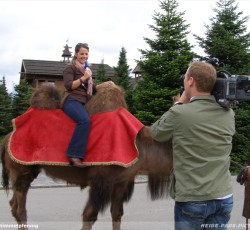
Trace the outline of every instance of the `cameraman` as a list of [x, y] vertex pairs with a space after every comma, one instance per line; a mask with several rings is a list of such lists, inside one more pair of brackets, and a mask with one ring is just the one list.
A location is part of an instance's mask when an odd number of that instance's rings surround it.
[[151, 134], [154, 139], [160, 142], [164, 142], [171, 139], [173, 143], [173, 169], [171, 177], [170, 193], [171, 197], [175, 199], [175, 229], [178, 230], [218, 229], [228, 229], [224, 226], [228, 223], [233, 206], [233, 201], [231, 175], [229, 170], [230, 162], [230, 154], [232, 146], [232, 137], [235, 131], [234, 113], [231, 109], [227, 110], [223, 108], [219, 105], [211, 94], [213, 88], [216, 80], [216, 70], [211, 64], [200, 61], [190, 63], [184, 78], [184, 86], [185, 90], [177, 103], [172, 107], [157, 121], [151, 127]]

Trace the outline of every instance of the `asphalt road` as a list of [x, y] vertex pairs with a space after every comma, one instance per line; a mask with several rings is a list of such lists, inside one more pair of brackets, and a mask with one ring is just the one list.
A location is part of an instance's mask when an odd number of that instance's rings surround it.
[[[88, 192], [88, 188], [82, 191], [77, 187], [55, 187], [53, 188], [33, 188], [29, 190], [27, 202], [28, 218], [28, 225], [30, 225], [30, 230], [34, 229], [45, 230], [68, 230], [81, 229], [81, 216]], [[152, 202], [147, 193], [147, 185], [144, 183], [139, 183], [135, 185], [135, 190], [131, 201], [124, 206], [124, 215], [122, 221], [122, 230], [169, 230], [174, 229], [173, 224], [174, 214], [173, 216], [174, 201], [169, 198], [153, 201]], [[233, 176], [234, 196], [234, 207], [228, 229], [245, 229], [245, 220], [242, 216], [242, 212], [244, 193], [244, 187], [236, 183], [235, 175]], [[11, 214], [8, 202], [12, 194], [7, 197], [4, 190], [0, 190], [0, 229], [17, 229], [11, 226], [16, 224]], [[109, 209], [107, 209], [104, 214], [100, 214], [93, 228], [95, 230], [112, 230], [111, 217], [109, 211]]]

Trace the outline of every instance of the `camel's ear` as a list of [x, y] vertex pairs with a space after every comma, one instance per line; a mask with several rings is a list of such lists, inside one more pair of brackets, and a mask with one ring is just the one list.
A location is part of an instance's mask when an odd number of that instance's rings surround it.
[[178, 94], [172, 97], [173, 103], [173, 104], [179, 100], [180, 98], [180, 93], [178, 93]]
[[42, 84], [39, 88], [35, 90], [30, 100], [30, 103], [32, 107], [42, 109], [59, 109], [60, 107], [61, 96], [59, 92], [56, 88], [56, 87], [50, 84]]

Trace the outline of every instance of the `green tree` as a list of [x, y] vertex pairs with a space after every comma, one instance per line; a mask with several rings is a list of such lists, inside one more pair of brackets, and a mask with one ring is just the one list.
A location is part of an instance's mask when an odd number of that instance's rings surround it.
[[122, 47], [120, 52], [117, 67], [113, 67], [115, 74], [116, 84], [122, 86], [125, 91], [125, 97], [128, 108], [128, 110], [132, 112], [133, 102], [133, 98], [132, 100], [133, 93], [131, 85], [131, 78], [129, 75], [129, 74], [131, 70], [129, 67], [129, 65], [127, 63], [127, 52], [125, 48], [123, 47]]
[[11, 131], [12, 127], [11, 120], [12, 120], [11, 107], [11, 96], [7, 91], [5, 78], [3, 75], [3, 79], [0, 82], [0, 136], [3, 135], [4, 135]]
[[99, 84], [107, 80], [105, 68], [104, 61], [104, 59], [102, 59], [98, 69], [97, 74], [95, 81], [96, 84]]
[[[204, 38], [200, 36], [196, 35], [195, 36], [198, 41], [200, 46], [208, 56], [216, 57], [225, 64], [224, 68], [233, 74], [250, 74], [250, 55], [249, 51], [250, 41], [250, 33], [247, 33], [247, 26], [246, 24], [250, 17], [243, 17], [243, 12], [237, 12], [238, 7], [237, 3], [235, 6], [235, 0], [219, 0], [216, 4], [217, 8], [212, 9], [217, 14], [210, 19], [212, 25], [205, 25], [206, 29], [205, 36]], [[236, 130], [233, 140], [232, 159], [243, 165], [246, 165], [249, 153], [250, 139], [249, 133], [250, 127], [249, 123], [250, 117], [250, 109], [249, 102], [240, 102], [240, 109], [235, 110]]]
[[[231, 159], [243, 165], [247, 165], [249, 164], [248, 160], [249, 156], [250, 144], [250, 125], [249, 121], [250, 119], [250, 106], [248, 105], [249, 106], [244, 106], [244, 109], [237, 109], [235, 114], [236, 128], [236, 132], [233, 138], [233, 148], [231, 154]], [[239, 168], [233, 168], [233, 172], [239, 170]]]
[[209, 56], [213, 57], [217, 57], [220, 61], [224, 63], [227, 70], [232, 73], [243, 74], [250, 74], [250, 55], [249, 51], [250, 41], [250, 33], [247, 32], [247, 27], [246, 23], [248, 22], [249, 18], [248, 16], [243, 17], [243, 12], [237, 12], [238, 4], [234, 5], [236, 0], [219, 0], [216, 4], [217, 7], [212, 10], [217, 14], [210, 19], [211, 25], [205, 25], [206, 28], [205, 37], [194, 35], [198, 42], [200, 47], [203, 48], [205, 53]]
[[27, 110], [30, 105], [30, 100], [33, 90], [33, 89], [27, 81], [22, 79], [19, 84], [19, 85], [14, 86], [15, 93], [13, 95], [13, 101], [12, 105], [13, 111], [12, 113], [13, 117], [16, 117], [22, 114]]
[[116, 83], [124, 88], [124, 90], [129, 90], [130, 88], [130, 78], [129, 74], [131, 70], [129, 67], [129, 66], [127, 63], [127, 58], [126, 56], [127, 52], [125, 48], [123, 47], [122, 46], [120, 53], [119, 59], [117, 67], [113, 67], [116, 75]]
[[192, 48], [187, 39], [187, 34], [190, 32], [186, 29], [190, 26], [184, 22], [184, 12], [177, 12], [178, 4], [176, 0], [164, 0], [159, 2], [163, 13], [159, 13], [155, 12], [153, 19], [155, 21], [155, 25], [150, 25], [150, 27], [155, 33], [155, 39], [145, 38], [144, 39], [151, 49], [145, 50], [140, 50], [142, 56], [138, 64], [142, 72], [142, 80], [138, 81], [138, 86], [135, 91], [133, 97], [135, 108], [135, 115], [145, 124], [150, 124], [160, 117], [172, 104], [172, 96], [176, 95], [182, 83], [179, 76], [185, 72], [189, 62], [193, 59], [194, 55], [191, 50]]

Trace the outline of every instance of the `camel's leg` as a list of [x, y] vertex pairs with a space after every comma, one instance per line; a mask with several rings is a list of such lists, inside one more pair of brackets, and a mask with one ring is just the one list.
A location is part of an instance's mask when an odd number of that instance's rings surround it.
[[9, 202], [11, 209], [12, 214], [15, 218], [17, 216], [16, 211], [17, 213], [17, 202], [14, 190], [13, 193], [13, 195], [11, 200]]
[[110, 181], [106, 180], [103, 177], [99, 176], [101, 177], [96, 177], [92, 182], [92, 184], [89, 191], [89, 197], [87, 203], [83, 212], [83, 226], [82, 230], [91, 230], [91, 229], [93, 225], [96, 221], [98, 216], [98, 214], [101, 210], [102, 213], [110, 202], [111, 192], [111, 185]]
[[13, 191], [13, 195], [9, 203], [10, 205], [12, 214], [18, 223], [19, 224], [25, 224], [17, 227], [19, 229], [24, 230], [28, 228], [26, 228], [27, 220], [26, 203], [26, 199], [27, 193], [31, 183], [39, 174], [40, 170], [38, 166], [28, 166], [19, 164], [12, 160], [8, 152], [8, 143], [10, 135], [9, 133], [4, 140], [3, 145], [0, 151], [3, 166], [2, 167], [2, 173], [3, 185], [8, 193], [9, 187], [9, 182], [11, 181]]
[[19, 176], [14, 182], [12, 179], [13, 185], [13, 194], [12, 198], [9, 203], [10, 205], [12, 214], [16, 220], [20, 227], [19, 229], [23, 230], [27, 230], [29, 228], [23, 227], [27, 225], [27, 218], [26, 203], [26, 199], [29, 186], [27, 188], [27, 181], [25, 186], [24, 184], [21, 186], [20, 187], [22, 180], [23, 182], [23, 178]]
[[[36, 168], [35, 170], [27, 170], [26, 169], [25, 174], [18, 174], [17, 171], [11, 171], [10, 176], [13, 189], [13, 196], [9, 203], [10, 203], [11, 209], [12, 214], [15, 218], [20, 227], [18, 228], [22, 230], [27, 230], [28, 228], [26, 227], [27, 223], [27, 215], [26, 204], [27, 194], [31, 183], [37, 176], [39, 172]], [[21, 168], [21, 166], [18, 167]]]
[[[17, 204], [16, 209], [16, 215], [15, 217], [18, 223], [18, 224], [22, 225], [27, 225], [27, 218], [26, 201], [28, 189], [26, 189], [22, 191], [14, 191]], [[28, 229], [24, 227], [20, 229]]]
[[92, 204], [90, 200], [90, 198], [87, 202], [86, 206], [85, 207], [82, 215], [83, 217], [83, 225], [82, 230], [91, 230], [94, 223], [96, 222], [98, 214], [98, 210], [96, 210], [94, 206]]
[[121, 228], [121, 220], [124, 213], [123, 207], [123, 203], [126, 201], [130, 200], [130, 199], [132, 195], [134, 186], [134, 182], [129, 182], [131, 183], [124, 183], [116, 184], [113, 189], [111, 199], [111, 210], [112, 222], [113, 230], [120, 230]]
[[[83, 221], [83, 225], [82, 230], [91, 230], [94, 223], [96, 222], [99, 210], [99, 209], [95, 204], [94, 200], [95, 198], [95, 193], [96, 189], [93, 183], [89, 190], [89, 194], [87, 203], [86, 204], [82, 215]], [[98, 200], [98, 198], [95, 199]]]

